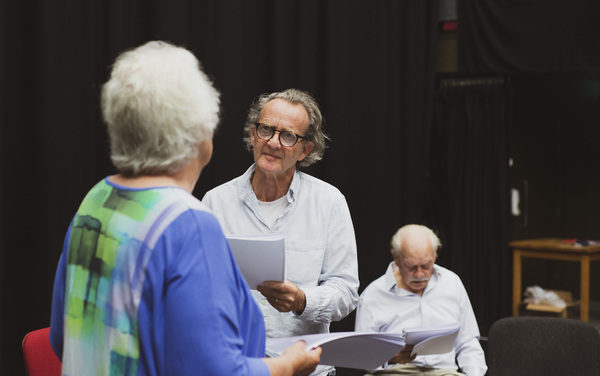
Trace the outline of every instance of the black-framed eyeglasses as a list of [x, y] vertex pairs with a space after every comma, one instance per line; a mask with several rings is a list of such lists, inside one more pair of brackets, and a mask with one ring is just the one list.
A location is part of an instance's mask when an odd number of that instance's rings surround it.
[[305, 136], [301, 136], [291, 131], [283, 130], [282, 131], [278, 130], [273, 126], [268, 124], [262, 123], [255, 123], [256, 129], [256, 133], [259, 138], [265, 141], [269, 141], [274, 135], [277, 131], [279, 134], [279, 141], [282, 146], [289, 147], [293, 147], [297, 143], [299, 139], [305, 139]]

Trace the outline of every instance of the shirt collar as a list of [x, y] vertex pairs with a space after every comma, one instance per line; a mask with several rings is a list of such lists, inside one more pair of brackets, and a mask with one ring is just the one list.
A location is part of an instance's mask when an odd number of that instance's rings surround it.
[[288, 196], [288, 200], [289, 202], [293, 202], [296, 200], [300, 185], [300, 175], [299, 170], [295, 169], [291, 184], [287, 194]]
[[384, 284], [385, 288], [389, 291], [393, 291], [397, 284], [396, 280], [393, 274], [393, 269], [394, 261], [392, 261], [388, 266], [388, 267], [384, 276]]

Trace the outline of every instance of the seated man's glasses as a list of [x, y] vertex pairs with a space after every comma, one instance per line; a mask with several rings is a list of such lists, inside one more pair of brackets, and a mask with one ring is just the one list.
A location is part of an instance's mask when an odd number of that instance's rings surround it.
[[257, 136], [261, 139], [265, 141], [269, 141], [274, 135], [277, 131], [279, 134], [279, 141], [282, 146], [288, 147], [292, 147], [296, 144], [298, 140], [306, 137], [298, 135], [293, 132], [285, 130], [281, 131], [277, 130], [275, 127], [268, 124], [262, 123], [255, 123]]

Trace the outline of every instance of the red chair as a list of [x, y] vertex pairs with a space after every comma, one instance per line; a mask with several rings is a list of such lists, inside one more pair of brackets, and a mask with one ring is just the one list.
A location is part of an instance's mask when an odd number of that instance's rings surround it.
[[27, 333], [24, 338], [22, 344], [22, 350], [25, 366], [26, 376], [61, 376], [61, 362], [54, 352], [50, 344], [49, 336], [50, 328], [48, 327]]

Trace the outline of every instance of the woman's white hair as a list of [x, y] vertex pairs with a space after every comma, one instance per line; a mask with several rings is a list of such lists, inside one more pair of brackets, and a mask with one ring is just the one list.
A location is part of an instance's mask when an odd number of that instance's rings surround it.
[[110, 140], [111, 158], [113, 164], [123, 174], [129, 176], [171, 174], [180, 170], [192, 159], [198, 157], [198, 147], [201, 142], [212, 137], [219, 120], [219, 94], [207, 76], [202, 70], [201, 64], [190, 51], [163, 41], [151, 41], [141, 46], [123, 53], [116, 59], [112, 69], [110, 79], [103, 85], [101, 99], [103, 118], [107, 125]]
[[432, 230], [425, 226], [413, 224], [409, 224], [402, 227], [395, 233], [391, 240], [391, 244], [392, 250], [396, 256], [402, 256], [402, 249], [403, 239], [411, 234], [421, 233], [425, 233], [428, 237], [431, 243], [432, 248], [434, 252], [434, 256], [437, 258], [437, 253], [440, 247], [441, 247], [441, 243], [438, 237]]

